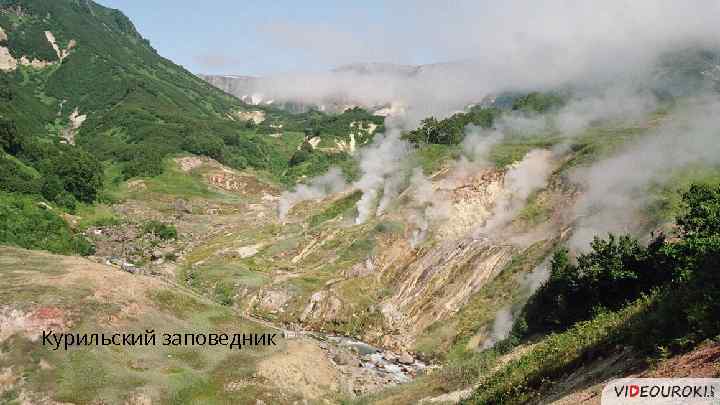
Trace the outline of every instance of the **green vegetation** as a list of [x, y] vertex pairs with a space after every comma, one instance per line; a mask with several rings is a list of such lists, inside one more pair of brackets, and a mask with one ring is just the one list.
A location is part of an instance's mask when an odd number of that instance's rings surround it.
[[[500, 108], [479, 106], [473, 106], [467, 112], [457, 113], [445, 119], [441, 120], [431, 117], [424, 119], [418, 129], [403, 134], [403, 138], [418, 145], [427, 144], [459, 145], [465, 137], [468, 126], [475, 126], [486, 129], [493, 127], [496, 121], [506, 111]], [[532, 92], [513, 99], [510, 110], [521, 112], [528, 115], [544, 114], [556, 110], [565, 103], [565, 98], [556, 93], [548, 93]]]
[[541, 342], [528, 353], [482, 380], [472, 399], [472, 403], [523, 403], [541, 398], [543, 393], [556, 381], [596, 357], [611, 353], [618, 345], [633, 346], [638, 354], [645, 353], [656, 356], [688, 350], [703, 341], [720, 334], [719, 278], [715, 267], [720, 261], [720, 186], [692, 185], [682, 198], [684, 208], [677, 218], [678, 238], [669, 242], [661, 234], [646, 247], [630, 236], [615, 237], [611, 235], [606, 240], [594, 239], [591, 252], [579, 256], [575, 265], [571, 263], [565, 251], [557, 252], [553, 259], [550, 279], [534, 294], [515, 323], [511, 337], [503, 343], [513, 345], [533, 335], [545, 335]]
[[258, 125], [258, 134], [270, 134], [289, 131], [304, 133], [306, 138], [317, 137], [321, 139], [320, 147], [327, 146], [335, 146], [334, 141], [339, 140], [349, 141], [351, 132], [353, 134], [357, 143], [361, 145], [371, 140], [374, 133], [380, 133], [384, 131], [384, 118], [373, 114], [359, 107], [353, 107], [339, 114], [328, 115], [314, 109], [302, 114], [291, 114], [286, 112], [270, 110], [266, 111], [267, 119]]
[[177, 239], [177, 230], [172, 224], [168, 224], [157, 221], [147, 221], [143, 226], [143, 232], [147, 234], [151, 234], [163, 240]]
[[528, 152], [535, 149], [548, 149], [561, 141], [560, 137], [544, 134], [536, 134], [534, 135], [525, 135], [507, 136], [504, 140], [493, 147], [490, 152], [489, 157], [490, 161], [494, 163], [496, 167], [505, 167], [523, 159]]
[[164, 311], [168, 312], [181, 319], [185, 319], [189, 317], [195, 312], [204, 311], [208, 309], [207, 305], [186, 294], [178, 293], [168, 289], [164, 289], [150, 293], [150, 297], [156, 305], [157, 305]]
[[425, 175], [431, 175], [442, 169], [443, 165], [460, 157], [460, 148], [455, 145], [429, 144], [418, 145], [420, 146], [414, 151], [414, 156]]
[[610, 155], [631, 140], [637, 139], [647, 132], [646, 128], [634, 127], [613, 128], [595, 127], [591, 127], [578, 137], [573, 139], [569, 146], [573, 157], [565, 162], [559, 171], [566, 172], [571, 169], [578, 166], [590, 164], [603, 157]]
[[[18, 136], [47, 143], [57, 142], [69, 123], [66, 117], [76, 109], [88, 118], [75, 136], [78, 149], [92, 154], [96, 160], [117, 163], [122, 178], [158, 176], [165, 168], [163, 162], [166, 157], [179, 153], [191, 153], [208, 156], [237, 169], [252, 168], [270, 173], [275, 180], [289, 184], [304, 176], [314, 176], [348, 159], [344, 153], [331, 153], [323, 148], [335, 147], [335, 140], [349, 142], [351, 133], [359, 145], [370, 141], [373, 131], [382, 131], [383, 119], [359, 108], [350, 109], [341, 114], [329, 115], [316, 111], [294, 114], [267, 107], [261, 107], [268, 119], [260, 125], [247, 125], [229, 118], [236, 112], [250, 109], [238, 100], [216, 89], [191, 73], [163, 58], [139, 34], [130, 20], [119, 12], [89, 1], [79, 5], [70, 0], [48, 2], [40, 0], [1, 0], [0, 8], [22, 10], [21, 17], [16, 17], [14, 12], [0, 13], [0, 25], [8, 31], [10, 52], [18, 59], [22, 54], [57, 63], [57, 56], [45, 37], [45, 31], [51, 31], [62, 48], [75, 44], [64, 61], [43, 69], [20, 67], [16, 72], [0, 74], [3, 93], [0, 102], [0, 147], [13, 156], [18, 153]], [[321, 150], [307, 151], [295, 156], [296, 133], [321, 137]], [[58, 181], [48, 179], [45, 190], [52, 200], [72, 208], [68, 196], [58, 194]], [[79, 201], [90, 201], [96, 196], [83, 190], [70, 189]], [[290, 150], [276, 144], [286, 142], [293, 144]], [[280, 141], [267, 135], [274, 133], [283, 134]], [[56, 175], [64, 182], [64, 171]], [[85, 182], [90, 187], [96, 187], [94, 182]], [[67, 185], [77, 189], [78, 182]], [[67, 170], [76, 170], [71, 164]]]
[[483, 128], [491, 128], [501, 112], [499, 109], [474, 106], [468, 112], [455, 114], [448, 118], [439, 121], [433, 117], [426, 118], [421, 123], [420, 127], [403, 135], [403, 138], [408, 140], [416, 144], [433, 144], [456, 145], [462, 142], [465, 136], [466, 126], [473, 125]]
[[0, 243], [13, 245], [29, 249], [40, 249], [62, 254], [78, 254], [87, 255], [92, 254], [94, 250], [92, 245], [82, 237], [74, 235], [65, 221], [48, 205], [41, 205], [35, 199], [25, 196], [0, 192]]
[[468, 403], [485, 404], [497, 403], [508, 404], [521, 404], [542, 398], [542, 389], [547, 387], [553, 380], [559, 378], [586, 362], [590, 356], [599, 354], [625, 342], [624, 340], [639, 323], [638, 318], [652, 304], [650, 299], [642, 299], [620, 311], [600, 314], [591, 321], [586, 321], [578, 324], [566, 332], [548, 336], [529, 352], [518, 359], [512, 360], [498, 371], [481, 381]]
[[95, 200], [103, 183], [102, 169], [100, 163], [89, 154], [82, 150], [68, 145], [22, 135], [12, 122], [0, 119], [0, 137], [4, 152], [0, 151], [0, 168], [4, 169], [4, 175], [0, 182], [0, 191], [17, 192], [28, 194], [40, 194], [45, 198], [72, 212], [75, 208], [78, 201], [89, 203]]
[[646, 248], [630, 236], [617, 237], [610, 235], [607, 240], [597, 238], [591, 243], [592, 252], [577, 257], [577, 264], [571, 264], [566, 250], [561, 250], [554, 255], [551, 267], [551, 277], [532, 298], [528, 303], [523, 314], [523, 322], [526, 334], [562, 330], [577, 322], [591, 318], [594, 313], [605, 310], [618, 310], [629, 301], [633, 300], [657, 286], [668, 282], [672, 277], [672, 269], [668, 264], [667, 257], [662, 257], [665, 241], [663, 237], [657, 238]]
[[355, 208], [356, 204], [362, 196], [361, 191], [357, 191], [334, 202], [320, 213], [310, 217], [309, 222], [310, 226], [316, 226], [324, 222], [335, 218], [342, 215], [355, 216]]
[[565, 97], [557, 93], [553, 92], [541, 93], [543, 92], [531, 92], [513, 100], [511, 109], [515, 111], [521, 111], [527, 113], [546, 113], [558, 109], [566, 103]]

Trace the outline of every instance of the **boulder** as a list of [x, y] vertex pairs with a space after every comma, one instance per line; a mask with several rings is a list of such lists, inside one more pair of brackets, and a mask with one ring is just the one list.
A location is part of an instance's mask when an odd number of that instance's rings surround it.
[[359, 363], [358, 359], [349, 353], [342, 351], [338, 351], [333, 358], [334, 362], [339, 365], [346, 365], [357, 366]]
[[391, 361], [392, 362], [397, 360], [397, 356], [393, 353], [389, 351], [385, 351], [383, 354], [383, 358], [387, 361]]
[[409, 353], [403, 351], [397, 359], [398, 363], [403, 364], [409, 365], [414, 363], [414, 359], [413, 358]]

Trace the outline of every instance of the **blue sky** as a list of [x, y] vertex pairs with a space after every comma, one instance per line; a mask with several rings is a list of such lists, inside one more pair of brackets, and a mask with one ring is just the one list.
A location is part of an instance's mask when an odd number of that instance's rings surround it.
[[720, 10], [717, 0], [697, 0], [698, 7], [691, 7], [675, 0], [615, 0], [593, 1], [558, 0], [455, 0], [448, 2], [433, 0], [234, 0], [95, 0], [126, 13], [160, 53], [196, 73], [268, 75], [290, 72], [325, 71], [339, 65], [356, 62], [378, 62], [408, 64], [422, 64], [463, 60], [479, 61], [483, 72], [471, 71], [469, 75], [497, 81], [548, 82], [587, 70], [603, 71], [616, 69], [620, 60], [630, 65], [629, 58], [647, 56], [668, 45], [682, 41], [717, 39], [717, 20]]
[[427, 49], [394, 49], [396, 41], [387, 41], [388, 37], [398, 38], [404, 21], [408, 19], [408, 9], [399, 2], [394, 3], [381, 0], [366, 0], [359, 2], [324, 0], [301, 1], [283, 0], [207, 0], [203, 2], [182, 0], [99, 0], [99, 4], [119, 9], [131, 18], [141, 32], [162, 55], [197, 73], [266, 75], [300, 70], [321, 71], [344, 63], [373, 61], [415, 64], [435, 61]]

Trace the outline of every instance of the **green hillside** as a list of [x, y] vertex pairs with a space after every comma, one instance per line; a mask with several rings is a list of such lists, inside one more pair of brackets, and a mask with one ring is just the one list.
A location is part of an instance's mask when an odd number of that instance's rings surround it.
[[[382, 126], [382, 119], [358, 108], [333, 117], [314, 110], [304, 114], [293, 114], [267, 107], [251, 109], [266, 115], [265, 121], [258, 124], [238, 118], [239, 114], [252, 108], [216, 89], [183, 68], [160, 56], [123, 13], [88, 1], [1, 0], [0, 5], [0, 27], [7, 38], [0, 41], [0, 46], [6, 47], [16, 66], [0, 71], [0, 167], [4, 173], [0, 181], [0, 193], [20, 193], [52, 203], [62, 210], [73, 213], [78, 203], [90, 204], [110, 197], [104, 191], [121, 181], [136, 177], [155, 177], [165, 169], [167, 158], [180, 153], [205, 155], [236, 169], [255, 169], [274, 182], [292, 184], [299, 178], [324, 172], [333, 164], [348, 166], [347, 174], [352, 175], [347, 151], [333, 149], [336, 140], [347, 139], [356, 124]], [[317, 151], [306, 142], [314, 135], [323, 139]], [[357, 141], [368, 142], [372, 134], [360, 131]]]

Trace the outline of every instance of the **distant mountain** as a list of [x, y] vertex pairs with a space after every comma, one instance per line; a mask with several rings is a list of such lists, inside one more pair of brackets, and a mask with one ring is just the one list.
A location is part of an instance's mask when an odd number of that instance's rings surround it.
[[367, 75], [385, 75], [404, 76], [406, 77], [416, 75], [423, 67], [419, 65], [404, 65], [385, 63], [374, 63], [354, 63], [340, 66], [332, 70], [333, 72], [340, 73], [351, 73]]
[[333, 113], [358, 106], [382, 116], [395, 114], [403, 109], [400, 101], [380, 95], [376, 97], [355, 97], [348, 89], [359, 82], [398, 81], [406, 80], [417, 76], [424, 68], [423, 66], [403, 65], [384, 63], [354, 63], [337, 67], [327, 72], [318, 74], [298, 75], [300, 77], [308, 77], [319, 82], [323, 89], [291, 89], [284, 84], [293, 82], [294, 75], [275, 77], [255, 77], [235, 75], [199, 75], [203, 80], [251, 105], [271, 105], [295, 112], [301, 112], [313, 108]]

